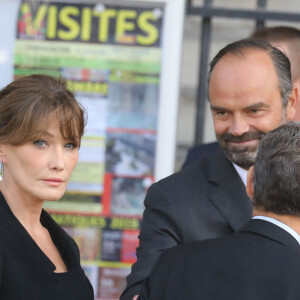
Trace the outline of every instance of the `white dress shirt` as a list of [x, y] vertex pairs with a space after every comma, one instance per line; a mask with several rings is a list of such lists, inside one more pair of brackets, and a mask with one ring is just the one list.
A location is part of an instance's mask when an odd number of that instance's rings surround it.
[[239, 175], [245, 186], [246, 186], [247, 182], [247, 175], [248, 171], [244, 169], [233, 163], [233, 165]]
[[256, 216], [252, 218], [255, 219], [259, 219], [267, 221], [276, 225], [280, 227], [292, 235], [297, 241], [300, 245], [300, 237], [298, 233], [290, 227], [283, 223], [273, 218], [264, 216]]

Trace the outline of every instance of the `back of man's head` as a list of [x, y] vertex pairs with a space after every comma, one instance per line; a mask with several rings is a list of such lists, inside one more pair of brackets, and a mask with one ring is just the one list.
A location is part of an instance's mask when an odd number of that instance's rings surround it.
[[289, 215], [300, 216], [300, 128], [300, 123], [292, 121], [285, 124], [267, 133], [260, 142], [254, 168], [254, 190], [253, 201], [255, 208], [280, 215]]
[[251, 34], [251, 37], [261, 39], [267, 41], [271, 43], [275, 41], [290, 41], [296, 39], [300, 39], [300, 30], [296, 28], [292, 27], [284, 26], [275, 26], [273, 27], [267, 27], [260, 29], [257, 30]]
[[292, 78], [293, 82], [300, 78], [300, 30], [296, 28], [292, 27], [284, 26], [276, 26], [272, 27], [268, 27], [260, 29], [252, 33], [250, 37], [259, 39], [267, 41], [284, 52], [289, 58], [291, 62], [292, 68]]

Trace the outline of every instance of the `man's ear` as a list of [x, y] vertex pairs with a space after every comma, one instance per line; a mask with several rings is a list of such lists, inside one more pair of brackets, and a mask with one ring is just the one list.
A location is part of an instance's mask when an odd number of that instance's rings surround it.
[[[299, 96], [300, 82], [294, 84], [291, 92], [289, 97], [286, 109], [286, 113], [287, 119], [288, 121], [297, 119], [297, 114], [299, 119], [299, 120], [296, 121], [300, 121], [300, 105], [299, 100], [300, 102]], [[298, 113], [297, 111], [298, 109]]]
[[248, 169], [247, 180], [246, 190], [248, 195], [250, 199], [253, 199], [254, 189], [253, 181], [254, 177], [254, 166], [251, 166], [249, 170]]
[[300, 102], [299, 104], [300, 100], [300, 77], [295, 80], [294, 80], [293, 84], [295, 91], [297, 99], [297, 105], [295, 109], [295, 113], [292, 119], [293, 120], [300, 122]]

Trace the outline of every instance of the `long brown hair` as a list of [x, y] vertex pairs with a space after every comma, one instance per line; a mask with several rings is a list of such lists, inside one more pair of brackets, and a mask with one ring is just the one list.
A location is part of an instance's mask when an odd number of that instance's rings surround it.
[[75, 141], [79, 144], [84, 131], [86, 120], [85, 110], [75, 98], [73, 94], [67, 87], [66, 81], [60, 77], [58, 78], [40, 74], [34, 74], [16, 79], [0, 91], [0, 143], [15, 145], [20, 145], [36, 138], [40, 132], [45, 130], [50, 120], [54, 117], [58, 117], [60, 131], [63, 137]]

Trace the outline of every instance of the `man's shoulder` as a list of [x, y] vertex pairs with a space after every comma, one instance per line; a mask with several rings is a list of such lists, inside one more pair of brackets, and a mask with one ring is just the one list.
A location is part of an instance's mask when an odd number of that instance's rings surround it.
[[219, 143], [217, 142], [213, 142], [209, 143], [196, 145], [190, 148], [188, 152], [189, 154], [194, 155], [198, 154], [198, 157], [201, 158], [212, 154], [217, 151], [220, 147]]
[[[188, 256], [193, 257], [198, 257], [199, 252], [203, 254], [201, 258], [197, 258], [198, 262], [202, 261], [202, 257], [206, 262], [209, 257], [223, 257], [227, 259], [231, 257], [232, 260], [239, 260], [243, 261], [244, 257], [242, 254], [235, 256], [235, 253], [243, 253], [245, 255], [250, 252], [253, 257], [257, 257], [261, 256], [261, 260], [264, 260], [265, 253], [273, 254], [276, 257], [281, 257], [281, 259], [292, 257], [296, 257], [300, 258], [299, 246], [295, 238], [278, 226], [263, 220], [255, 220], [251, 219], [238, 231], [226, 236], [223, 236], [216, 238], [190, 242], [172, 248], [167, 251], [166, 256], [170, 255], [177, 259]], [[300, 259], [299, 261], [299, 268], [300, 266]]]
[[211, 254], [215, 257], [213, 253], [219, 249], [223, 249], [228, 247], [230, 248], [234, 246], [239, 239], [240, 233], [233, 233], [227, 236], [223, 236], [216, 238], [190, 242], [182, 244], [167, 250], [166, 256], [173, 256], [178, 258], [182, 256], [183, 257], [189, 255], [194, 256], [192, 255], [198, 256], [199, 253], [203, 253]]
[[[244, 264], [244, 257], [246, 256], [263, 260], [266, 253], [275, 257], [280, 257], [281, 260], [288, 258], [286, 255], [293, 257], [300, 257], [300, 252], [283, 241], [275, 240], [272, 235], [262, 234], [259, 230], [258, 232], [249, 230], [249, 224], [254, 223], [251, 219], [244, 227], [244, 229], [226, 236], [198, 241], [194, 241], [182, 244], [167, 250], [162, 256], [162, 261], [180, 261], [184, 260], [188, 264], [187, 260], [192, 264], [194, 262], [198, 264], [207, 264], [211, 259], [213, 263], [217, 257], [221, 260]], [[276, 225], [270, 224], [276, 230], [281, 230], [276, 228]]]
[[[171, 248], [166, 250], [161, 256], [157, 264], [156, 272], [161, 272], [162, 268], [167, 269], [167, 272], [181, 274], [179, 273], [187, 272], [187, 269], [191, 270], [209, 264], [214, 265], [217, 257], [221, 260], [225, 258], [226, 260], [231, 256], [227, 254], [229, 253], [233, 256], [231, 258], [235, 257], [237, 249], [236, 248], [236, 239], [231, 235], [221, 237], [184, 243]], [[176, 260], [176, 266], [173, 264]]]
[[211, 156], [219, 150], [220, 150], [220, 146], [218, 142], [212, 142], [210, 143], [197, 145], [190, 148], [188, 151], [185, 162], [183, 164], [182, 168], [185, 168], [195, 162], [200, 160], [201, 159]]
[[175, 189], [179, 188], [181, 189], [185, 187], [192, 186], [199, 183], [200, 182], [206, 181], [207, 175], [210, 168], [210, 164], [205, 158], [205, 161], [197, 162], [189, 167], [174, 173], [158, 181], [152, 185], [152, 189], [155, 188], [163, 187], [170, 188], [175, 188]]
[[181, 184], [186, 185], [197, 184], [202, 181], [206, 181], [210, 178], [212, 174], [215, 174], [219, 172], [224, 173], [228, 172], [229, 170], [233, 170], [233, 167], [231, 163], [225, 156], [221, 150], [220, 150], [210, 156], [204, 158], [179, 171], [164, 178], [157, 182], [156, 185], [174, 185], [178, 186]]
[[[270, 240], [266, 237], [257, 235], [254, 239], [252, 234], [238, 232], [229, 235], [217, 238], [191, 242], [182, 244], [169, 249], [162, 254], [157, 265], [162, 266], [170, 273], [184, 274], [188, 270], [192, 272], [207, 266], [212, 277], [217, 270], [225, 271], [230, 277], [235, 272], [232, 266], [239, 267], [243, 271], [244, 275], [248, 272], [255, 272], [255, 261], [258, 266], [269, 266], [274, 269], [279, 268], [284, 272], [296, 274], [300, 271], [300, 254], [299, 250], [284, 244], [280, 244], [276, 241]], [[272, 274], [266, 268], [264, 271], [267, 277]], [[156, 271], [160, 272], [162, 270], [159, 266]]]

